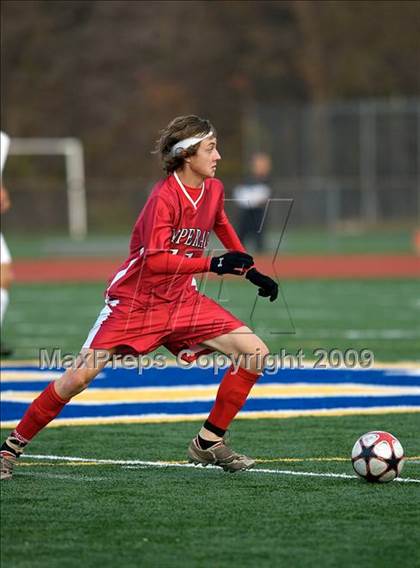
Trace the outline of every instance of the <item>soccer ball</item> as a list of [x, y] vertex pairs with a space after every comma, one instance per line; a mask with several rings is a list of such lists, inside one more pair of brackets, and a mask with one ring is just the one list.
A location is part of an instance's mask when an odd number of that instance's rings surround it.
[[400, 475], [404, 462], [404, 451], [402, 446], [398, 439], [390, 433], [381, 431], [372, 431], [361, 436], [356, 442], [352, 451], [352, 461], [353, 467], [357, 474], [369, 482], [387, 482], [391, 481]]

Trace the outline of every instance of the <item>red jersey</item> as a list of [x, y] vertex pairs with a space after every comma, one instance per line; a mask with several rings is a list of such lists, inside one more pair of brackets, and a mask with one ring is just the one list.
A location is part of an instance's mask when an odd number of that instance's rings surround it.
[[189, 295], [197, 292], [191, 274], [209, 271], [211, 257], [204, 257], [204, 251], [208, 244], [211, 231], [215, 232], [225, 247], [231, 250], [245, 250], [229, 221], [224, 210], [224, 185], [217, 179], [207, 178], [201, 188], [190, 188], [182, 184], [177, 176], [171, 174], [164, 180], [159, 181], [154, 187], [134, 226], [130, 243], [130, 255], [112, 278], [106, 292], [108, 298], [129, 299], [137, 303], [150, 302], [153, 296], [153, 302], [172, 302], [181, 298], [187, 300]]

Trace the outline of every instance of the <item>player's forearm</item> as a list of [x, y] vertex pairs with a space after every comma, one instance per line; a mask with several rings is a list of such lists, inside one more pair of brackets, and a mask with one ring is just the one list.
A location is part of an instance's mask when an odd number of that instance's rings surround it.
[[174, 255], [168, 252], [160, 252], [155, 254], [151, 255], [146, 258], [146, 266], [153, 274], [191, 274], [207, 272], [210, 270], [210, 266], [211, 258], [206, 257], [192, 258], [181, 255]]

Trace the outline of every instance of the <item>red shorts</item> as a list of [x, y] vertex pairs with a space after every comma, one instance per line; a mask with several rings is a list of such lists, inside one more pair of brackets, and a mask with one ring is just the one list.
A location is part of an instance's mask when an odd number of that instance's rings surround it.
[[189, 297], [187, 301], [141, 305], [136, 305], [132, 302], [125, 300], [108, 300], [99, 315], [82, 348], [101, 349], [117, 348], [117, 354], [146, 354], [163, 345], [176, 355], [183, 349], [189, 349], [197, 353], [194, 357], [184, 358], [189, 361], [195, 359], [198, 355], [212, 350], [198, 350], [198, 345], [204, 341], [230, 332], [244, 325], [244, 323], [211, 299], [197, 292]]

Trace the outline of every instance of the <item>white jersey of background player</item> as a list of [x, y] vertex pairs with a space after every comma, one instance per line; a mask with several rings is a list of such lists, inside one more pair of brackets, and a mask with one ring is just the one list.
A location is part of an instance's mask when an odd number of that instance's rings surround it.
[[[0, 233], [1, 248], [0, 251], [1, 271], [0, 286], [0, 323], [3, 327], [3, 321], [9, 301], [9, 289], [12, 279], [11, 260], [11, 256], [8, 248], [2, 233]], [[0, 210], [2, 214], [8, 210], [10, 206], [10, 202], [7, 190], [3, 187], [2, 178], [4, 168], [9, 148], [10, 140], [8, 136], [1, 131], [0, 136], [1, 162], [0, 161], [1, 170], [0, 205]], [[10, 351], [2, 343], [1, 348], [1, 355], [9, 355]]]

